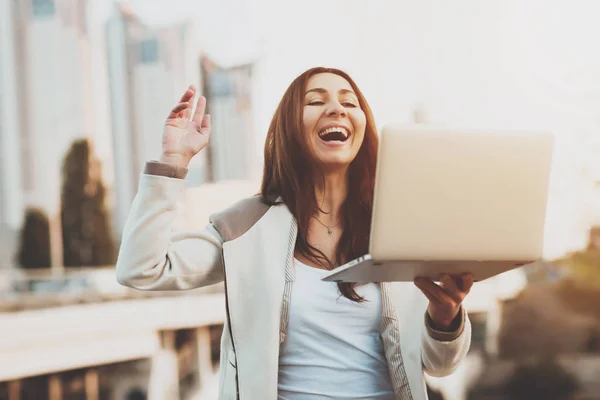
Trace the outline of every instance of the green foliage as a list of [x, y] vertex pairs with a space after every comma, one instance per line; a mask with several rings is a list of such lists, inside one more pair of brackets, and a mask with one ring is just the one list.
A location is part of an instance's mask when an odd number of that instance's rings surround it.
[[115, 261], [115, 246], [110, 227], [110, 219], [105, 204], [106, 190], [101, 178], [99, 161], [93, 155], [92, 147], [87, 139], [79, 139], [72, 144], [64, 160], [62, 168], [61, 210], [62, 232], [64, 251], [64, 267], [80, 267], [112, 265]]
[[597, 286], [600, 286], [600, 251], [596, 250], [585, 250], [572, 253], [563, 258], [556, 261], [557, 265], [568, 269], [576, 279], [589, 284]]
[[50, 236], [49, 221], [47, 216], [42, 210], [34, 208], [28, 208], [25, 213], [25, 218], [21, 232], [19, 248], [17, 255], [17, 260], [20, 267], [29, 269], [38, 268], [48, 268], [51, 266], [50, 243]]

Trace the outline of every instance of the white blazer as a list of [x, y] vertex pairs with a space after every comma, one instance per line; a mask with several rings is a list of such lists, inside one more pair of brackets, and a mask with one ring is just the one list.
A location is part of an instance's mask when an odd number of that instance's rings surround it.
[[[295, 275], [293, 259], [297, 230], [296, 220], [284, 203], [268, 207], [257, 197], [243, 200], [232, 207], [211, 217], [211, 223], [202, 230], [174, 234], [171, 228], [184, 187], [184, 180], [145, 173], [141, 175], [138, 191], [125, 226], [116, 269], [117, 280], [123, 285], [142, 290], [186, 290], [225, 281], [227, 321], [221, 340], [221, 356], [220, 399], [237, 399], [276, 400], [280, 348], [286, 338], [290, 297]], [[381, 283], [382, 307], [381, 333], [396, 399], [427, 400], [424, 372], [434, 376], [445, 376], [453, 371], [469, 350], [471, 337], [471, 325], [464, 309], [459, 329], [453, 333], [438, 332], [431, 328], [426, 317], [427, 299], [412, 283]]]

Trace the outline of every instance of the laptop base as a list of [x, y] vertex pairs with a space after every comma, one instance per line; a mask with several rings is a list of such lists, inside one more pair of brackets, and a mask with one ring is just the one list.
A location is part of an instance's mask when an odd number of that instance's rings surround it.
[[412, 282], [417, 277], [427, 277], [438, 281], [443, 274], [459, 274], [469, 272], [473, 274], [475, 282], [479, 282], [507, 271], [532, 263], [538, 260], [472, 260], [468, 261], [452, 260], [447, 261], [439, 260], [401, 260], [393, 261], [373, 260], [370, 255], [365, 255], [334, 269], [321, 280], [325, 281], [362, 283], [377, 282]]

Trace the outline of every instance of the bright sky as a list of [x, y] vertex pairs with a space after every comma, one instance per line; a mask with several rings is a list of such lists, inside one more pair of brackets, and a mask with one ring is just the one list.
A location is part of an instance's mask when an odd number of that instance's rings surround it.
[[[268, 73], [268, 86], [280, 87], [279, 95], [294, 76], [306, 68], [318, 64], [337, 65], [349, 70], [369, 94], [377, 115], [385, 120], [398, 118], [397, 107], [424, 102], [434, 119], [447, 120], [472, 113], [467, 96], [506, 95], [505, 108], [515, 107], [512, 119], [518, 124], [538, 124], [547, 117], [527, 115], [538, 110], [523, 109], [511, 91], [517, 89], [525, 100], [537, 103], [545, 110], [551, 108], [562, 114], [597, 118], [600, 101], [600, 52], [594, 50], [595, 38], [600, 37], [600, 26], [597, 22], [600, 5], [596, 0], [544, 0], [488, 2], [461, 0], [450, 2], [439, 0], [418, 1], [306, 0], [301, 3], [277, 0], [128, 0], [128, 5], [147, 23], [160, 25], [188, 19], [196, 23], [199, 46], [223, 66], [255, 59]], [[504, 111], [498, 110], [485, 118], [487, 123], [506, 124]], [[447, 101], [453, 95], [458, 101]]]
[[[341, 67], [351, 73], [369, 100], [379, 124], [409, 120], [411, 111], [417, 104], [423, 104], [433, 122], [465, 127], [551, 130], [558, 137], [548, 235], [549, 254], [560, 253], [568, 241], [571, 247], [580, 246], [586, 233], [583, 227], [600, 220], [600, 197], [594, 183], [600, 176], [600, 56], [598, 49], [600, 4], [597, 0], [511, 0], [497, 1], [463, 0], [448, 1], [442, 0], [306, 0], [299, 2], [280, 0], [129, 0], [128, 4], [140, 18], [150, 24], [164, 25], [187, 19], [195, 22], [201, 48], [222, 66], [256, 60], [255, 88], [256, 130], [260, 143], [281, 94], [295, 76], [310, 66], [325, 65]], [[108, 2], [96, 0], [94, 18], [101, 21]]]

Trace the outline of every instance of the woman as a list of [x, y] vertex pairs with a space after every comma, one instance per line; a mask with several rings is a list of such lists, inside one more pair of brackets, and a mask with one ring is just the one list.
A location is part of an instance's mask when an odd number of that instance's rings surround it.
[[185, 290], [225, 281], [227, 320], [221, 342], [221, 370], [220, 395], [222, 399], [427, 399], [423, 372], [440, 377], [451, 373], [469, 350], [471, 327], [461, 304], [473, 283], [472, 276], [444, 277], [440, 286], [426, 278], [411, 284], [374, 283], [362, 285], [326, 283], [319, 279], [331, 268], [368, 252], [368, 246], [377, 149], [376, 127], [369, 107], [354, 81], [342, 71], [315, 67], [296, 78], [284, 94], [270, 125], [265, 146], [265, 161], [261, 195], [246, 199], [211, 217], [211, 223], [201, 231], [170, 233], [189, 160], [209, 143], [210, 117], [204, 114], [206, 100], [200, 96], [192, 116], [195, 90], [190, 87], [166, 119], [161, 160], [147, 164], [124, 231], [117, 267], [118, 282], [142, 290]]

